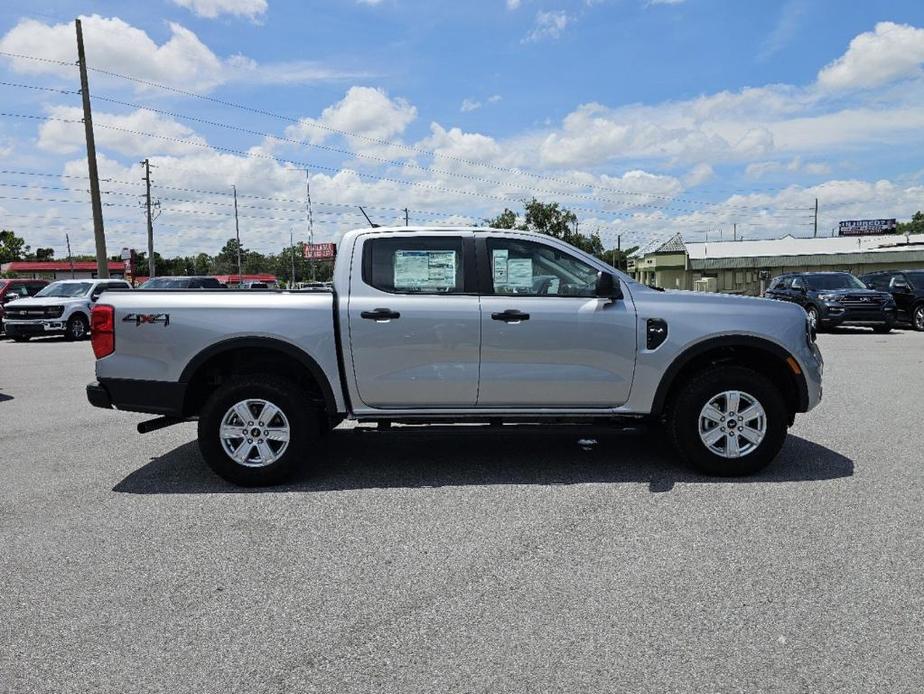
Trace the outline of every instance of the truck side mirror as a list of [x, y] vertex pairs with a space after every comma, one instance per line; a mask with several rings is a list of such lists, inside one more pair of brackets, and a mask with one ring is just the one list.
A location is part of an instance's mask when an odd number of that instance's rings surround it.
[[610, 273], [600, 271], [597, 277], [595, 295], [599, 298], [604, 298], [612, 300], [618, 300], [623, 298], [620, 284], [616, 278]]

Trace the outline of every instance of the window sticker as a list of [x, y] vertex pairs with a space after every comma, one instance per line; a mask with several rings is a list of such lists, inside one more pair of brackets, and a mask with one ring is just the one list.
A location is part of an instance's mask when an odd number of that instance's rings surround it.
[[400, 290], [420, 291], [424, 290], [447, 291], [454, 289], [456, 285], [456, 260], [457, 252], [453, 250], [400, 250], [395, 252], [394, 261], [394, 289]]
[[508, 280], [508, 249], [498, 249], [493, 251], [493, 276], [495, 288], [506, 287]]
[[508, 260], [507, 264], [508, 286], [513, 289], [528, 291], [532, 291], [533, 273], [532, 258], [513, 258]]

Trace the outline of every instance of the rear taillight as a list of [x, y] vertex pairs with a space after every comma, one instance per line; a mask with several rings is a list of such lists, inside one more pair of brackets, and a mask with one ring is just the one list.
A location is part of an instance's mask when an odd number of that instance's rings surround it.
[[96, 358], [100, 359], [114, 352], [115, 337], [114, 332], [114, 308], [109, 305], [98, 304], [91, 309], [91, 344]]

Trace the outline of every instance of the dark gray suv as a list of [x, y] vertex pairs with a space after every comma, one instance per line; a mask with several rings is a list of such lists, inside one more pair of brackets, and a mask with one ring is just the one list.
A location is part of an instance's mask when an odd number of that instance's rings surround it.
[[805, 309], [810, 321], [818, 330], [843, 325], [853, 325], [870, 326], [875, 332], [887, 333], [891, 331], [896, 321], [896, 306], [891, 294], [870, 289], [860, 280], [848, 272], [812, 272], [784, 274], [774, 278], [766, 292], [766, 297], [798, 304]]

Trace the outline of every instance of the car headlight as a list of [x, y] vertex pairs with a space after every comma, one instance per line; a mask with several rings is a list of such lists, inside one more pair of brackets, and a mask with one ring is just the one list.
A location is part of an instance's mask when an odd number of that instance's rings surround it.
[[836, 294], [819, 294], [819, 299], [823, 301], [830, 302], [834, 302], [839, 300], [840, 296]]

